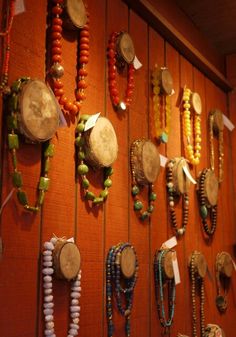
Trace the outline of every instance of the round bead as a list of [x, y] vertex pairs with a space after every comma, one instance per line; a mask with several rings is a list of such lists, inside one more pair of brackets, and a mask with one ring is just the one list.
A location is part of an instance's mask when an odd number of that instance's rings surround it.
[[134, 210], [137, 211], [141, 210], [143, 207], [143, 205], [141, 201], [137, 200], [134, 202]]
[[50, 250], [50, 251], [54, 250], [54, 245], [50, 242], [46, 242], [44, 243], [44, 247], [46, 250]]
[[55, 79], [61, 78], [64, 74], [64, 70], [63, 66], [59, 63], [54, 63], [51, 68], [50, 70], [52, 77], [57, 78]]
[[84, 175], [84, 174], [88, 173], [89, 169], [87, 165], [86, 164], [82, 164], [78, 166], [78, 172], [80, 175]]

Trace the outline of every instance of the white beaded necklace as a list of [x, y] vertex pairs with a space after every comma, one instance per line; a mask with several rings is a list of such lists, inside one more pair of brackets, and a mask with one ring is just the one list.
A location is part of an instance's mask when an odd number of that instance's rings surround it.
[[[54, 272], [53, 265], [53, 251], [58, 238], [53, 238], [49, 241], [44, 243], [43, 260], [43, 268], [42, 270], [43, 278], [44, 298], [43, 309], [45, 324], [44, 337], [56, 337], [54, 326], [54, 319], [53, 312], [54, 314], [54, 309], [53, 295], [52, 276]], [[79, 326], [80, 308], [79, 303], [79, 299], [81, 295], [81, 269], [78, 274], [71, 284], [71, 291], [70, 295], [71, 299], [70, 312], [71, 323], [69, 324], [69, 328], [68, 332], [67, 337], [74, 337], [78, 335]]]

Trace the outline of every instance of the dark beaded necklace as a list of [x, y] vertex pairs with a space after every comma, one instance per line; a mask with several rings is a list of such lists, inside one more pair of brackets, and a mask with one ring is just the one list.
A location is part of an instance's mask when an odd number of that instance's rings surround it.
[[[201, 173], [199, 180], [199, 189], [198, 193], [200, 206], [200, 214], [203, 226], [203, 228], [205, 232], [208, 236], [212, 236], [214, 233], [216, 229], [217, 219], [217, 205], [213, 206], [208, 206], [206, 202], [206, 199], [204, 189], [204, 185], [206, 177], [206, 175], [209, 170], [210, 169], [204, 169]], [[210, 215], [211, 227], [210, 229], [207, 223], [208, 209], [210, 211]]]
[[[174, 279], [170, 279], [166, 278], [163, 274], [163, 261], [167, 253], [171, 249], [164, 249], [160, 251], [156, 251], [154, 259], [154, 273], [155, 289], [155, 293], [157, 308], [158, 316], [161, 324], [167, 332], [169, 330], [172, 324], [174, 315], [175, 303], [175, 283]], [[168, 295], [169, 303], [169, 319], [167, 320], [166, 318], [164, 302], [164, 292], [163, 288], [164, 284], [168, 286], [168, 290], [169, 296]]]
[[[130, 335], [130, 318], [133, 301], [133, 297], [134, 289], [137, 279], [138, 267], [138, 263], [135, 251], [133, 247], [128, 243], [122, 243], [111, 247], [109, 251], [107, 256], [106, 267], [106, 301], [108, 329], [108, 336], [111, 337], [113, 336], [114, 328], [112, 313], [112, 296], [114, 292], [118, 310], [122, 316], [124, 316], [126, 321], [125, 324], [125, 332], [127, 337], [131, 336]], [[120, 258], [123, 250], [129, 247], [133, 250], [136, 258], [135, 261], [135, 270], [134, 275], [130, 278], [122, 278], [122, 285], [121, 282], [121, 269]], [[123, 308], [122, 304], [122, 294], [123, 294], [126, 305]]]

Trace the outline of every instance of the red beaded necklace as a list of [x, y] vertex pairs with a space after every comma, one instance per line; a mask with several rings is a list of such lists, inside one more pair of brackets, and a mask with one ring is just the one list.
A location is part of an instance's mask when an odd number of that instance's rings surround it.
[[9, 8], [6, 10], [8, 11], [6, 21], [6, 29], [4, 32], [0, 32], [0, 37], [4, 38], [3, 39], [3, 43], [5, 50], [3, 53], [2, 71], [1, 78], [0, 89], [0, 93], [5, 91], [7, 90], [8, 76], [9, 67], [10, 53], [10, 34], [12, 26], [15, 8], [15, 0], [11, 0], [10, 3]]
[[54, 4], [52, 8], [52, 13], [51, 38], [52, 42], [51, 47], [51, 60], [52, 64], [51, 69], [51, 74], [53, 78], [53, 89], [54, 93], [57, 98], [59, 103], [63, 109], [64, 113], [69, 115], [74, 116], [78, 114], [81, 108], [82, 104], [86, 97], [84, 91], [87, 86], [85, 79], [88, 73], [85, 67], [88, 62], [89, 52], [89, 23], [88, 12], [87, 15], [87, 21], [86, 25], [82, 28], [80, 32], [79, 49], [79, 65], [77, 68], [77, 88], [74, 101], [68, 99], [65, 93], [64, 89], [64, 85], [61, 79], [64, 74], [64, 69], [62, 65], [62, 45], [61, 41], [62, 37], [62, 29], [63, 21], [61, 17], [63, 12], [63, 6], [64, 0], [53, 0]]
[[122, 32], [113, 32], [111, 35], [108, 46], [108, 68], [109, 66], [108, 72], [109, 90], [112, 103], [115, 109], [127, 110], [125, 109], [130, 106], [132, 99], [133, 92], [134, 88], [134, 73], [135, 69], [134, 68], [133, 63], [129, 64], [128, 67], [127, 88], [126, 88], [124, 100], [122, 101], [120, 98], [117, 82], [117, 72], [118, 74], [117, 68], [118, 54], [116, 48], [117, 40], [119, 36]]

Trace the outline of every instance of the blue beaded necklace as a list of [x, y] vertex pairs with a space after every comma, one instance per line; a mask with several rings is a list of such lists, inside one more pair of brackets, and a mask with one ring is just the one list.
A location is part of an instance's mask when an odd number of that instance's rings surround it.
[[[135, 271], [133, 276], [129, 278], [125, 278], [121, 277], [122, 271], [121, 273], [120, 257], [125, 248], [129, 247], [134, 250], [135, 257], [136, 255], [134, 248], [128, 243], [120, 243], [117, 245], [111, 247], [109, 251], [107, 256], [106, 267], [106, 307], [107, 311], [108, 333], [108, 337], [112, 337], [114, 332], [114, 325], [112, 317], [112, 297], [114, 293], [118, 310], [122, 316], [124, 316], [126, 321], [125, 324], [125, 332], [127, 337], [131, 336], [130, 335], [130, 318], [133, 301], [133, 294], [135, 285], [137, 280], [138, 264], [137, 257], [135, 263]], [[124, 297], [125, 302], [125, 306], [122, 306], [122, 297]], [[121, 278], [124, 285], [124, 286], [121, 285]]]
[[[162, 271], [163, 260], [165, 256], [170, 250], [168, 249], [164, 249], [160, 251], [156, 251], [155, 257], [154, 260], [154, 271], [155, 289], [155, 293], [157, 306], [158, 316], [161, 324], [165, 329], [169, 329], [171, 326], [173, 321], [175, 304], [175, 283], [174, 279], [170, 279], [166, 278], [164, 280], [163, 269]], [[164, 297], [163, 286], [164, 282], [168, 284], [169, 302], [169, 318], [167, 321], [166, 316], [164, 302]]]

